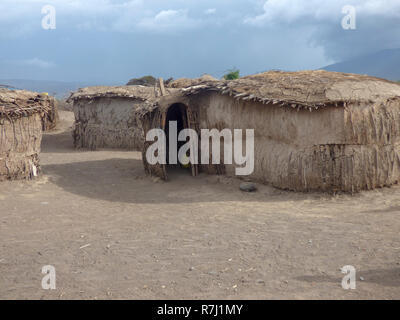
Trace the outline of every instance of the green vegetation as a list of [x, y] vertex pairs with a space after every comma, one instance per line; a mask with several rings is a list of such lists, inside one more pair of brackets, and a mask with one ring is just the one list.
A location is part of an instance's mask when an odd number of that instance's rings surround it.
[[153, 78], [155, 77], [148, 75], [150, 76], [145, 76], [141, 78], [135, 78], [128, 81], [127, 85], [135, 85], [150, 86], [154, 86], [156, 83], [156, 78]]
[[240, 70], [239, 70], [235, 68], [232, 69], [227, 71], [227, 72], [229, 72], [222, 77], [226, 80], [235, 80], [240, 78]]
[[[139, 85], [153, 87], [155, 86], [158, 80], [154, 77], [149, 75], [139, 78], [134, 78], [128, 81], [127, 85]], [[173, 81], [174, 80], [172, 77], [164, 81], [164, 84], [167, 85]]]

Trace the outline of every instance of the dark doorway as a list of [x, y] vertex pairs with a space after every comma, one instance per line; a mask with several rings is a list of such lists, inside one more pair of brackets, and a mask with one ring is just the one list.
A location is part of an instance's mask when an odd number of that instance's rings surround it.
[[170, 138], [169, 125], [170, 121], [176, 121], [177, 125], [177, 136], [175, 137], [176, 141], [177, 150], [176, 151], [176, 155], [178, 155], [179, 149], [186, 143], [183, 141], [178, 141], [178, 137], [180, 132], [184, 129], [188, 128], [187, 111], [187, 107], [183, 104], [177, 103], [170, 106], [167, 112], [166, 119], [166, 124], [165, 122], [166, 128], [165, 128], [167, 143], [167, 162], [168, 166], [167, 167], [169, 171], [175, 171], [179, 169], [186, 169], [189, 171], [190, 167], [185, 168], [181, 165], [180, 165], [178, 160], [178, 164], [170, 164], [170, 159], [169, 155], [170, 147]]

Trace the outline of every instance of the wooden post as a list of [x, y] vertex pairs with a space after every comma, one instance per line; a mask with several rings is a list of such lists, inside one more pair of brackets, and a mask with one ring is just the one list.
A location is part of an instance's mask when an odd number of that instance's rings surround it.
[[159, 78], [159, 83], [162, 97], [163, 96], [167, 95], [166, 94], [166, 90], [165, 90], [163, 78]]
[[157, 86], [158, 88], [157, 82], [157, 80], [154, 85], [154, 89], [155, 97], [159, 96], [158, 95], [158, 93]]

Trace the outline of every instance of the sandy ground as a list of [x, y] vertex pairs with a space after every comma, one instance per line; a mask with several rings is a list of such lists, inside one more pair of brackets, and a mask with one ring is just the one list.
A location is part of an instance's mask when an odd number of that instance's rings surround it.
[[[240, 180], [204, 175], [193, 179], [187, 172], [170, 172], [171, 181], [163, 182], [146, 177], [143, 171], [139, 152], [105, 150], [94, 152], [73, 150], [69, 129], [72, 119], [72, 113], [62, 112], [62, 128], [44, 137], [41, 158], [44, 176], [32, 182], [0, 182], [0, 299], [279, 299], [400, 299], [400, 187], [395, 187], [354, 195], [297, 194], [263, 186], [254, 194], [242, 193], [238, 188]], [[341, 286], [342, 274], [339, 268], [352, 264], [357, 270], [357, 290], [343, 290]], [[41, 287], [43, 265], [53, 265], [56, 269], [56, 290], [45, 291]]]

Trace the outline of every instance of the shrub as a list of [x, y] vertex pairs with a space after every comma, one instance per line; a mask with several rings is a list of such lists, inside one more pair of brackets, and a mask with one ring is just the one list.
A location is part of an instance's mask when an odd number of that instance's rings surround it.
[[240, 78], [240, 70], [234, 68], [234, 69], [229, 70], [226, 72], [229, 72], [222, 77], [226, 80], [235, 80]]
[[128, 81], [127, 85], [136, 85], [149, 86], [153, 86], [155, 85], [157, 80], [152, 76], [145, 76], [141, 78], [135, 78]]

